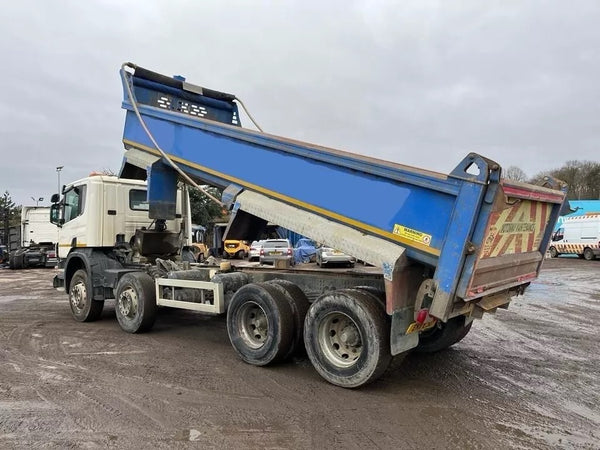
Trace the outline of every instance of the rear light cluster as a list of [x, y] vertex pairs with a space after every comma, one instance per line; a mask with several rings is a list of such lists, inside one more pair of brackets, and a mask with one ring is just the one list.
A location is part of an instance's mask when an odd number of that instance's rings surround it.
[[260, 251], [260, 255], [263, 256], [264, 256], [264, 249], [261, 249]]
[[293, 253], [291, 248], [288, 248], [287, 251], [287, 255], [292, 255], [292, 253]]

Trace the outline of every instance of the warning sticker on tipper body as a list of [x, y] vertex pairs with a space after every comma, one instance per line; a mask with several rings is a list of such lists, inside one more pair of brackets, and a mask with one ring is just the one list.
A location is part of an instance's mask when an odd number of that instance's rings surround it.
[[416, 230], [397, 224], [395, 224], [393, 230], [393, 234], [397, 235], [403, 238], [425, 245], [430, 247], [432, 235]]

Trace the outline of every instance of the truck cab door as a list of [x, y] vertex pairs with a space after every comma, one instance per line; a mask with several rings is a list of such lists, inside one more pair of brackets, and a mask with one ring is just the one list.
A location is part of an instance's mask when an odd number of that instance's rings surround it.
[[58, 254], [59, 258], [66, 258], [71, 248], [76, 247], [82, 247], [86, 246], [86, 225], [85, 216], [87, 187], [84, 183], [83, 185], [73, 186], [65, 191], [61, 206], [61, 219], [62, 225], [59, 229], [58, 244]]

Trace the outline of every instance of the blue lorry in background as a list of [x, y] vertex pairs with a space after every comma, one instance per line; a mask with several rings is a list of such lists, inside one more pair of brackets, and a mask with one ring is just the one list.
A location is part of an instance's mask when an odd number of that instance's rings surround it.
[[[246, 363], [263, 366], [287, 359], [304, 347], [312, 364], [325, 381], [353, 389], [378, 379], [393, 357], [412, 351], [430, 352], [442, 350], [461, 340], [484, 313], [507, 307], [514, 296], [521, 294], [539, 273], [550, 237], [566, 195], [560, 182], [548, 179], [543, 187], [501, 179], [501, 165], [476, 153], [470, 153], [447, 175], [297, 141], [242, 127], [237, 96], [191, 84], [181, 77], [168, 77], [126, 62], [121, 69], [126, 114], [123, 134], [124, 156], [120, 177], [146, 180], [151, 227], [138, 230], [130, 243], [115, 235], [115, 248], [73, 246], [55, 281], [89, 313], [75, 315], [78, 321], [97, 320], [101, 310], [104, 300], [115, 299], [118, 322], [125, 331], [136, 333], [151, 329], [160, 305], [216, 314], [227, 313], [227, 331], [234, 350]], [[213, 266], [185, 261], [176, 250], [186, 244], [186, 233], [170, 231], [164, 224], [171, 220], [185, 221], [176, 208], [178, 185], [211, 185], [223, 189], [222, 201], [232, 214], [225, 235], [253, 241], [270, 222], [367, 262], [369, 267], [340, 270]], [[310, 175], [310, 179], [331, 181], [325, 189], [320, 183], [298, 183], [288, 174], [291, 167]], [[78, 270], [86, 273], [84, 290], [71, 281]], [[60, 214], [61, 203], [54, 204], [55, 214]]]

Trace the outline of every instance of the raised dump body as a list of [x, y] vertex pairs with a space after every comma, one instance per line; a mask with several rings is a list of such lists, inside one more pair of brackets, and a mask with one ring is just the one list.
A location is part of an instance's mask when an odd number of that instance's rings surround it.
[[[389, 315], [411, 306], [413, 301], [406, 298], [406, 281], [400, 275], [413, 261], [434, 269], [427, 290], [429, 314], [443, 320], [464, 312], [466, 303], [494, 294], [521, 291], [537, 274], [565, 196], [562, 190], [501, 180], [501, 166], [477, 154], [467, 155], [448, 176], [441, 174], [241, 128], [235, 96], [188, 84], [180, 77], [171, 78], [136, 67], [132, 73], [122, 69], [123, 78], [132, 90], [136, 99], [133, 103], [126, 88], [123, 106], [127, 111], [123, 140], [126, 150], [124, 174], [132, 175], [131, 165], [147, 169], [150, 182], [150, 204], [156, 204], [155, 213], [165, 215], [165, 203], [173, 203], [176, 176], [152, 141], [150, 135], [169, 158], [194, 180], [226, 188], [234, 194], [232, 201], [234, 211], [242, 210], [338, 248], [381, 268], [386, 279], [387, 311]], [[295, 170], [308, 175], [306, 183], [300, 183], [290, 174]], [[504, 302], [505, 298], [496, 297], [491, 303], [481, 303], [486, 310]], [[144, 130], [134, 108], [134, 103], [149, 132]]]

